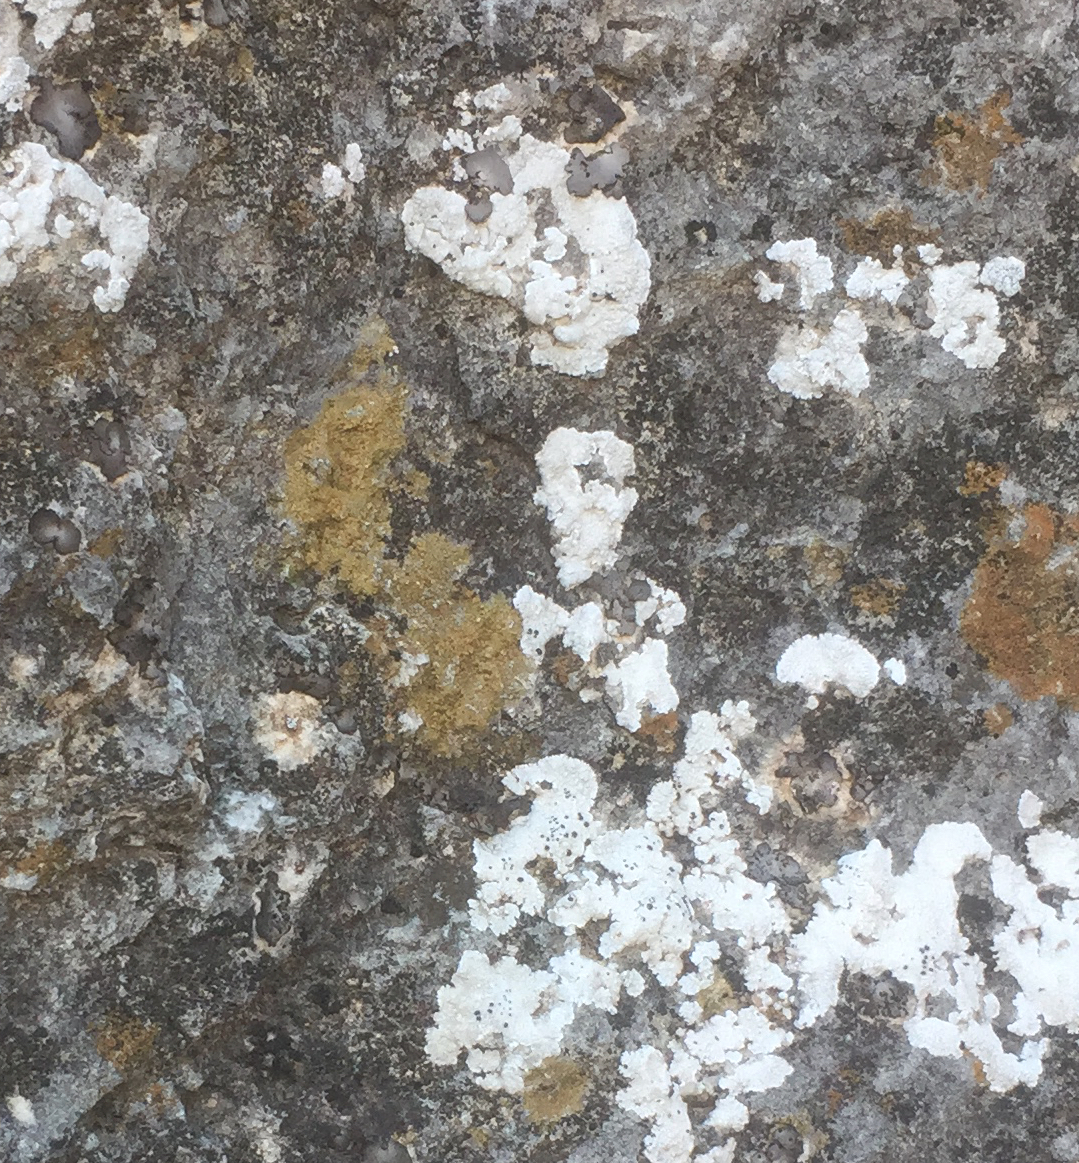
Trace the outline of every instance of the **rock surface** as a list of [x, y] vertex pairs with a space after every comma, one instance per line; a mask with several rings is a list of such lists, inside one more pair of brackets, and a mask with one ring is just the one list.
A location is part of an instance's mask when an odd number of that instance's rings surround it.
[[21, 1163], [473, 1163], [1079, 1161], [1079, 443], [1079, 23], [1065, 0], [477, 2], [214, 0], [179, 5], [0, 0], [0, 1159]]

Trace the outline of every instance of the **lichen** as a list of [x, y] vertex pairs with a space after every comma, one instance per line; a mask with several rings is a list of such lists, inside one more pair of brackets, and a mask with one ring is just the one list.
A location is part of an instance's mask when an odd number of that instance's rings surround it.
[[889, 578], [877, 577], [865, 583], [853, 586], [850, 591], [851, 603], [860, 610], [877, 617], [891, 617], [895, 612], [907, 588], [904, 584]]
[[1003, 464], [990, 464], [977, 460], [971, 460], [966, 463], [964, 481], [958, 488], [960, 494], [966, 496], [980, 495], [997, 488], [1002, 484], [1007, 474], [1007, 466]]
[[935, 118], [932, 144], [936, 154], [935, 164], [926, 173], [927, 178], [940, 182], [955, 190], [966, 191], [977, 188], [983, 194], [987, 191], [995, 161], [1008, 146], [1022, 143], [1024, 139], [1005, 118], [1004, 111], [1011, 102], [1011, 95], [1006, 91], [1000, 91], [987, 100], [973, 116], [951, 111]]
[[518, 649], [521, 620], [503, 594], [483, 599], [459, 581], [471, 558], [467, 549], [436, 532], [417, 537], [401, 565], [388, 570], [385, 591], [392, 609], [406, 621], [402, 632], [384, 626], [384, 639], [413, 658], [426, 658], [412, 678], [397, 689], [396, 703], [401, 713], [421, 719], [416, 740], [437, 755], [459, 756], [471, 738], [489, 725], [501, 708], [520, 694], [528, 665]]
[[150, 1054], [159, 1031], [159, 1026], [143, 1022], [131, 1015], [115, 1012], [109, 1014], [101, 1024], [94, 1029], [96, 1050], [100, 1055], [122, 1074], [127, 1074]]
[[934, 228], [917, 222], [910, 209], [889, 207], [879, 211], [869, 219], [864, 220], [853, 218], [842, 219], [839, 223], [846, 247], [852, 253], [871, 257], [890, 266], [895, 258], [895, 246], [903, 247], [903, 265], [908, 275], [913, 273], [917, 259], [917, 246], [937, 242], [941, 233]]
[[528, 1118], [534, 1123], [544, 1124], [558, 1121], [582, 1110], [585, 1096], [590, 1086], [589, 1074], [577, 1063], [565, 1057], [553, 1056], [546, 1059], [539, 1065], [528, 1071], [525, 1076], [522, 1102]]
[[1076, 600], [1079, 571], [1072, 552], [1079, 541], [1079, 519], [1062, 515], [1043, 505], [1029, 505], [1024, 512], [1026, 526], [1018, 542], [1007, 541], [992, 543], [975, 571], [972, 593], [960, 616], [960, 630], [970, 646], [985, 658], [990, 672], [1009, 683], [1027, 701], [1051, 695], [1069, 707], [1079, 706], [1079, 618]]
[[390, 465], [405, 446], [404, 423], [407, 393], [403, 387], [382, 377], [375, 385], [359, 384], [326, 401], [312, 424], [294, 433], [286, 445], [285, 509], [301, 532], [303, 562], [322, 573], [334, 573], [359, 596], [370, 596], [378, 590], [382, 571], [384, 543], [391, 533]]
[[286, 443], [284, 509], [297, 531], [296, 551], [304, 566], [335, 577], [358, 597], [372, 601], [376, 608], [365, 624], [370, 632], [366, 645], [379, 666], [390, 696], [390, 732], [410, 737], [435, 755], [458, 757], [506, 705], [521, 694], [526, 665], [517, 647], [521, 620], [504, 595], [483, 599], [459, 580], [471, 561], [469, 549], [434, 531], [415, 538], [401, 562], [386, 554], [392, 537], [392, 492], [403, 492], [418, 500], [425, 500], [429, 479], [419, 469], [394, 464], [406, 445], [407, 389], [385, 362], [396, 347], [382, 322], [367, 327], [347, 372], [345, 390], [325, 402], [313, 422], [293, 434]]

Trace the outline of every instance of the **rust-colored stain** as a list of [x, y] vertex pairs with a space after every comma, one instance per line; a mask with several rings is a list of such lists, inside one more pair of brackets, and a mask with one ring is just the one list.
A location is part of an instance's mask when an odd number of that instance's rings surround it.
[[335, 576], [359, 597], [373, 600], [377, 610], [365, 621], [371, 637], [365, 643], [385, 679], [391, 712], [388, 730], [438, 755], [456, 758], [492, 723], [500, 710], [523, 694], [527, 663], [519, 648], [520, 617], [503, 594], [483, 599], [460, 580], [472, 560], [467, 548], [434, 531], [414, 538], [402, 562], [386, 555], [392, 532], [391, 493], [403, 491], [422, 501], [430, 484], [425, 474], [398, 462], [406, 446], [407, 389], [386, 361], [396, 349], [385, 325], [380, 320], [366, 329], [347, 372], [345, 390], [327, 400], [311, 424], [293, 433], [285, 447], [284, 509], [298, 531], [296, 551], [305, 566]]
[[1024, 140], [1005, 118], [1004, 111], [1011, 102], [1011, 94], [1005, 90], [997, 93], [984, 103], [974, 116], [952, 111], [941, 115], [935, 119], [932, 145], [936, 153], [935, 164], [926, 171], [926, 178], [964, 192], [976, 188], [984, 194], [988, 188], [995, 162], [1008, 146], [1021, 144]]
[[1003, 464], [990, 464], [976, 460], [971, 460], [966, 463], [964, 480], [958, 489], [960, 494], [966, 496], [980, 495], [998, 488], [1003, 482], [1007, 475], [1007, 466]]
[[555, 1122], [581, 1111], [584, 1105], [584, 1099], [590, 1087], [590, 1077], [586, 1070], [574, 1061], [565, 1057], [549, 1057], [525, 1074], [522, 1099], [526, 1114], [533, 1123], [545, 1124]]
[[881, 577], [851, 587], [850, 596], [853, 605], [864, 612], [880, 617], [887, 617], [894, 614], [907, 588], [905, 584], [891, 579]]
[[852, 253], [875, 258], [886, 266], [891, 266], [895, 259], [895, 247], [903, 247], [903, 266], [908, 275], [912, 275], [918, 265], [917, 246], [937, 242], [940, 236], [939, 230], [916, 221], [910, 208], [884, 208], [867, 221], [854, 218], [842, 219], [839, 223], [846, 247]]
[[994, 542], [975, 570], [972, 594], [960, 616], [960, 630], [967, 642], [985, 659], [991, 673], [1007, 681], [1024, 700], [1053, 696], [1068, 706], [1079, 706], [1079, 564], [1071, 551], [1079, 552], [1079, 518], [1059, 514], [1044, 505], [1029, 505], [1024, 512], [1026, 527], [1018, 542]]

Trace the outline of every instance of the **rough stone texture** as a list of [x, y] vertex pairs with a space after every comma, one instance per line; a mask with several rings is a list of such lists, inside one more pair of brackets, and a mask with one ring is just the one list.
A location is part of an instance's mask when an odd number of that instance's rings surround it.
[[[781, 1083], [744, 1096], [749, 1122], [728, 1134], [704, 1130], [711, 1090], [688, 1101], [699, 1157], [750, 1161], [1079, 1160], [1079, 1028], [1051, 1025], [1037, 1084], [996, 1089], [976, 1053], [935, 1056], [909, 1043], [912, 988], [886, 973], [845, 972], [835, 1006], [800, 1029], [795, 947], [844, 857], [880, 839], [900, 875], [929, 825], [970, 821], [1000, 857], [1028, 858], [1017, 803], [1027, 789], [1043, 800], [1042, 829], [1079, 833], [1076, 515], [1079, 508], [1079, 23], [1066, 0], [477, 2], [206, 0], [200, 5], [101, 3], [70, 23], [41, 3], [0, 4], [2, 154], [38, 142], [149, 217], [149, 243], [118, 311], [96, 308], [76, 237], [29, 256], [0, 297], [0, 1154], [16, 1162], [636, 1161], [652, 1128], [617, 1100], [624, 1052], [680, 1039], [676, 999], [643, 970], [644, 994], [578, 1013], [557, 1056], [533, 1067], [523, 1094], [478, 1088], [467, 1064], [435, 1065], [425, 1041], [464, 950], [476, 947], [542, 971], [565, 934], [541, 914], [499, 939], [469, 929], [475, 841], [502, 834], [530, 808], [499, 781], [513, 766], [562, 752], [592, 765], [611, 828], [631, 825], [682, 754], [691, 713], [746, 699], [756, 722], [737, 743], [741, 764], [775, 799], [760, 813], [735, 782], [721, 794], [750, 879], [774, 896], [792, 928], [771, 950], [793, 978]], [[588, 198], [624, 197], [652, 266], [650, 296], [601, 377], [570, 377], [530, 363], [526, 320], [512, 303], [472, 292], [406, 247], [401, 207], [427, 184], [469, 190], [449, 133], [500, 123], [468, 100], [502, 83], [524, 131], [543, 141], [629, 151], [616, 185]], [[534, 457], [557, 426], [613, 432], [634, 449], [636, 493], [616, 569], [569, 594], [560, 587]], [[677, 592], [687, 616], [662, 639], [680, 704], [629, 733], [602, 675], [643, 634], [633, 617], [650, 579]], [[979, 338], [975, 323], [949, 343], [924, 246], [952, 265], [1015, 256], [1026, 264], [1017, 292], [976, 290], [1004, 345], [990, 367], [954, 353]], [[776, 661], [798, 637], [842, 633], [907, 670], [858, 699], [834, 684], [816, 697], [776, 679]], [[622, 627], [590, 660], [552, 642], [540, 667], [525, 666], [512, 598], [526, 584], [566, 605], [593, 600]], [[818, 345], [841, 310], [861, 311], [868, 382], [856, 397], [826, 368], [803, 399], [768, 378], [778, 343]], [[976, 860], [956, 876], [960, 933], [1002, 999], [1016, 986], [997, 958], [1011, 911]], [[733, 933], [699, 1002], [706, 1017], [765, 1004], [744, 979]], [[836, 279], [802, 310], [794, 268], [765, 258], [775, 241], [814, 238]], [[843, 292], [864, 257], [901, 267], [911, 282], [892, 304]], [[57, 136], [31, 103], [56, 89], [101, 129]], [[1042, 880], [1039, 899], [1064, 916], [1079, 892]], [[327, 183], [355, 142], [364, 162]], [[758, 270], [786, 293], [766, 302]], [[1076, 973], [1052, 987], [1074, 999]]]

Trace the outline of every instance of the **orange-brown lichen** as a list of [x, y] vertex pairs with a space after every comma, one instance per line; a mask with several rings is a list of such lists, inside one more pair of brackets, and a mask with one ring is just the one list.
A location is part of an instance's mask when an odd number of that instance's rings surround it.
[[995, 161], [1008, 146], [1019, 144], [1024, 140], [1005, 118], [1004, 111], [1011, 102], [1011, 94], [1002, 90], [986, 101], [974, 115], [952, 112], [936, 117], [932, 142], [936, 154], [935, 165], [925, 172], [930, 181], [942, 182], [954, 190], [964, 191], [977, 188], [984, 194], [988, 187]]
[[879, 617], [888, 617], [894, 614], [906, 589], [906, 585], [891, 579], [879, 577], [868, 582], [850, 587], [850, 597], [853, 605], [864, 612]]
[[839, 224], [848, 250], [852, 253], [871, 257], [890, 267], [895, 259], [894, 249], [897, 245], [903, 248], [903, 264], [908, 274], [912, 274], [917, 261], [917, 246], [936, 242], [940, 236], [939, 230], [916, 222], [909, 208], [885, 208], [866, 221], [852, 218], [840, 220]]
[[672, 753], [676, 748], [679, 723], [677, 712], [671, 711], [645, 720], [635, 734], [639, 738], [650, 740], [659, 753]]
[[972, 594], [960, 616], [960, 629], [967, 642], [985, 659], [991, 673], [1009, 682], [1022, 698], [1030, 700], [1052, 695], [1067, 706], [1079, 706], [1079, 566], [1068, 550], [1079, 545], [1079, 520], [1063, 516], [1043, 505], [1030, 505], [1024, 512], [1026, 527], [1018, 542], [993, 543], [975, 570]]
[[73, 862], [73, 853], [64, 843], [58, 840], [40, 842], [23, 855], [13, 860], [8, 871], [22, 876], [35, 877], [37, 886], [45, 885], [54, 877], [67, 869]]
[[1007, 473], [1007, 466], [1003, 464], [990, 464], [976, 460], [971, 460], [966, 463], [964, 481], [958, 488], [960, 494], [966, 496], [980, 495], [999, 487], [1006, 477]]
[[127, 1073], [150, 1055], [160, 1028], [153, 1024], [142, 1022], [133, 1016], [115, 1012], [108, 1015], [100, 1025], [94, 1028], [96, 1049], [98, 1053], [123, 1075]]
[[522, 1100], [526, 1114], [533, 1123], [545, 1124], [555, 1122], [583, 1110], [585, 1096], [590, 1087], [590, 1077], [586, 1070], [574, 1061], [564, 1057], [549, 1057], [525, 1074]]

